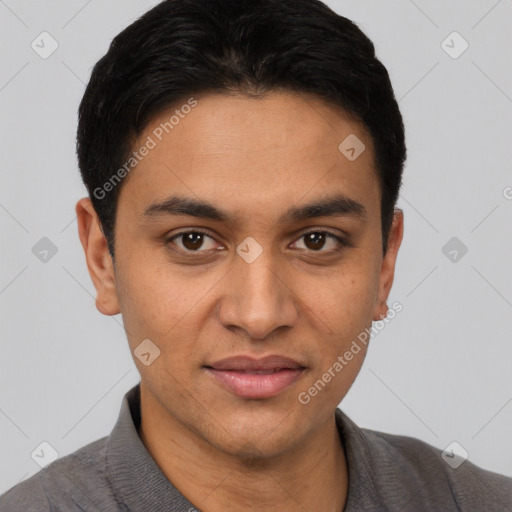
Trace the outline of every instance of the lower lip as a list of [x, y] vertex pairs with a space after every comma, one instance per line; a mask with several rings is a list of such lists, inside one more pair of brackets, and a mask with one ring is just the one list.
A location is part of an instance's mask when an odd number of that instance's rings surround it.
[[270, 374], [254, 374], [231, 370], [218, 370], [211, 368], [206, 369], [211, 374], [230, 391], [236, 395], [243, 398], [269, 398], [275, 396], [298, 380], [305, 368], [295, 369], [283, 369], [277, 372]]

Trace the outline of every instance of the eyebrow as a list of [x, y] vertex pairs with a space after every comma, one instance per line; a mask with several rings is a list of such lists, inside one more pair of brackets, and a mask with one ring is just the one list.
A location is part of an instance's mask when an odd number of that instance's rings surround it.
[[[367, 215], [367, 210], [361, 203], [342, 194], [325, 198], [299, 206], [295, 206], [291, 208], [280, 217], [278, 221], [280, 223], [295, 221], [295, 222], [320, 217], [347, 216], [364, 219]], [[163, 215], [184, 215], [227, 223], [234, 223], [234, 219], [226, 212], [206, 201], [193, 199], [185, 196], [173, 195], [160, 202], [153, 203], [144, 210], [143, 217], [148, 219]]]

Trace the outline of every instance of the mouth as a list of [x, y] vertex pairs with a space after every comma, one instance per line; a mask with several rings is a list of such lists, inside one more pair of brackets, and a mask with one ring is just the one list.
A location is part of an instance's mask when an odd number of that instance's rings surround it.
[[249, 356], [231, 357], [203, 367], [206, 371], [210, 375], [225, 389], [238, 397], [250, 399], [261, 399], [274, 397], [295, 383], [301, 376], [308, 369], [295, 360], [287, 357], [272, 355], [259, 360]]

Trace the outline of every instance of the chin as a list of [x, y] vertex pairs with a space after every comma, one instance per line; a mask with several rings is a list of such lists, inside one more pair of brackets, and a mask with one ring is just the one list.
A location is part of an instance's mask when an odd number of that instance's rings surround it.
[[279, 418], [271, 428], [268, 422], [262, 422], [261, 426], [257, 426], [252, 422], [248, 421], [247, 423], [237, 421], [236, 425], [225, 423], [223, 431], [218, 433], [223, 437], [219, 438], [212, 443], [218, 450], [244, 461], [249, 464], [258, 461], [274, 458], [279, 456], [293, 448], [294, 440], [289, 429], [289, 425], [280, 424], [283, 418]]
[[265, 465], [268, 460], [278, 457], [287, 451], [290, 447], [285, 445], [279, 440], [270, 443], [267, 439], [251, 439], [246, 437], [235, 442], [233, 441], [225, 446], [217, 447], [221, 450], [240, 461], [245, 466], [255, 468], [259, 464]]

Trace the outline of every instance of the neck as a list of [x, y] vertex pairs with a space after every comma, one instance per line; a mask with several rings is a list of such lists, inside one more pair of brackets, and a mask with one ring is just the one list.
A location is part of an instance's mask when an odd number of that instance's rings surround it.
[[245, 510], [258, 511], [278, 510], [284, 512], [302, 512], [306, 510], [321, 510], [327, 512], [341, 512], [346, 502], [348, 483], [348, 475], [346, 459], [333, 414], [328, 421], [297, 446], [287, 452], [271, 458], [240, 459], [217, 449], [175, 419], [155, 403], [147, 403], [153, 399], [148, 396], [141, 397], [141, 422], [139, 433], [142, 441], [164, 474], [181, 493], [192, 503], [208, 512], [220, 512]]

